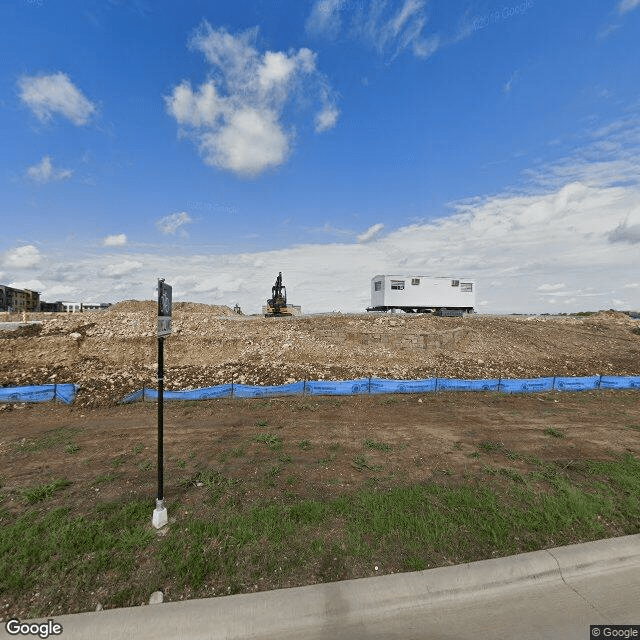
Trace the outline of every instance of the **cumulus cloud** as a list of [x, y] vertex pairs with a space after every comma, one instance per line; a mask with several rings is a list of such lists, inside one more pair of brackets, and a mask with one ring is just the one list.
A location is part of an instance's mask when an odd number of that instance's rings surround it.
[[18, 269], [23, 268], [27, 269], [37, 266], [41, 260], [41, 255], [37, 247], [33, 245], [24, 245], [8, 251], [4, 254], [2, 262], [5, 267]]
[[640, 0], [620, 0], [618, 7], [618, 11], [623, 14], [628, 12], [640, 6]]
[[328, 83], [316, 68], [316, 54], [307, 48], [287, 52], [273, 51], [260, 52], [256, 46], [258, 28], [253, 28], [235, 35], [222, 28], [214, 30], [207, 21], [203, 21], [190, 40], [189, 47], [202, 53], [211, 67], [211, 77], [194, 89], [188, 81], [183, 81], [164, 99], [168, 113], [173, 116], [183, 132], [191, 136], [207, 164], [243, 176], [254, 177], [266, 170], [282, 165], [290, 157], [294, 134], [284, 121], [283, 111], [303, 87], [317, 95], [322, 107], [316, 118], [316, 131], [320, 132], [335, 126], [338, 114]]
[[142, 262], [135, 260], [122, 260], [124, 261], [109, 265], [104, 268], [104, 274], [110, 277], [121, 277], [130, 273], [140, 270], [143, 265]]
[[637, 224], [629, 226], [626, 220], [621, 223], [607, 235], [609, 242], [624, 242], [632, 244], [640, 243], [640, 224]]
[[192, 222], [192, 220], [188, 213], [183, 212], [168, 215], [160, 219], [156, 222], [156, 226], [161, 233], [168, 235], [173, 235], [183, 226]]
[[123, 234], [118, 234], [106, 236], [102, 241], [102, 246], [109, 247], [125, 246], [127, 242], [127, 238], [126, 234], [122, 233]]
[[365, 243], [369, 241], [375, 237], [383, 228], [385, 224], [377, 223], [368, 228], [366, 231], [356, 237], [359, 243]]
[[79, 126], [87, 124], [92, 116], [96, 111], [96, 106], [76, 87], [65, 73], [60, 72], [49, 75], [29, 76], [25, 75], [19, 79], [18, 84], [21, 99], [41, 122], [49, 122], [55, 114], [59, 114]]
[[37, 182], [42, 183], [57, 180], [64, 180], [70, 178], [74, 173], [68, 169], [57, 169], [53, 167], [51, 156], [43, 156], [42, 160], [37, 164], [32, 166], [27, 169], [27, 174], [29, 178]]

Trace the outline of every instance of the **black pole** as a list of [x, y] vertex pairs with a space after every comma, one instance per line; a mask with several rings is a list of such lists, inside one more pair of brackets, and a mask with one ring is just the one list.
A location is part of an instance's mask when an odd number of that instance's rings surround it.
[[158, 337], [158, 376], [157, 380], [158, 384], [158, 458], [157, 462], [158, 476], [158, 486], [157, 499], [161, 507], [164, 499], [163, 492], [163, 401], [164, 379], [164, 366], [163, 357], [164, 337]]

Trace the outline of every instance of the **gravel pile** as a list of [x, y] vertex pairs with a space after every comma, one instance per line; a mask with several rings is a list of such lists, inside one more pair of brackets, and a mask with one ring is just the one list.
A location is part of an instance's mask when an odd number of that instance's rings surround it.
[[[427, 315], [334, 314], [269, 320], [259, 316], [238, 316], [228, 307], [190, 303], [173, 303], [173, 335], [165, 340], [165, 385], [167, 389], [194, 388], [232, 382], [250, 384], [280, 384], [301, 380], [346, 379], [372, 376], [392, 378], [517, 378], [556, 375], [640, 375], [640, 322], [618, 312], [602, 312], [586, 317], [508, 316], [471, 316], [463, 318], [440, 318]], [[109, 405], [142, 386], [155, 387], [157, 352], [156, 327], [156, 304], [152, 301], [124, 301], [106, 311], [71, 314], [50, 314], [31, 335], [0, 331], [0, 386], [72, 382], [81, 386], [76, 403], [83, 405]]]

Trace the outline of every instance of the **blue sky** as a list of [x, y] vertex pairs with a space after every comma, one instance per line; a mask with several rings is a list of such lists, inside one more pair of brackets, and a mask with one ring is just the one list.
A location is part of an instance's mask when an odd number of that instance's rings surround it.
[[453, 3], [443, 0], [336, 0], [217, 3], [132, 0], [93, 1], [11, 0], [0, 5], [2, 23], [0, 105], [3, 144], [0, 153], [0, 282], [39, 290], [45, 300], [110, 301], [153, 298], [158, 276], [174, 286], [174, 299], [243, 306], [246, 312], [258, 312], [280, 270], [292, 301], [307, 311], [362, 311], [369, 303], [371, 277], [380, 273], [474, 277], [479, 312], [551, 312], [640, 307], [640, 0], [516, 0]]

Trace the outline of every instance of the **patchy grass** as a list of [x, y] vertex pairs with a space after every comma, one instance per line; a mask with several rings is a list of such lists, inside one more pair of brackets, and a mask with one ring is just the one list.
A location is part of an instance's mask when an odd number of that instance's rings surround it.
[[371, 439], [364, 439], [364, 448], [382, 451], [392, 451], [392, 446], [388, 444], [375, 441]]
[[549, 427], [545, 429], [544, 430], [544, 434], [551, 437], [562, 439], [560, 438], [565, 438], [565, 433], [562, 431], [554, 427]]
[[[526, 476], [511, 468], [497, 471], [483, 481], [431, 483], [391, 488], [372, 477], [365, 488], [327, 500], [298, 498], [289, 490], [281, 498], [251, 502], [230, 500], [242, 485], [212, 470], [199, 471], [183, 486], [191, 491], [205, 490], [217, 516], [196, 516], [176, 503], [169, 505], [171, 524], [161, 538], [149, 527], [150, 507], [147, 501], [109, 502], [97, 505], [89, 515], [74, 518], [66, 507], [41, 512], [33, 506], [19, 516], [0, 510], [4, 532], [0, 540], [0, 591], [16, 602], [28, 601], [35, 590], [47, 590], [47, 607], [29, 611], [33, 615], [50, 615], [53, 610], [67, 611], [71, 602], [77, 611], [96, 608], [90, 592], [100, 592], [104, 607], [132, 606], [146, 600], [150, 591], [161, 587], [174, 600], [245, 591], [262, 580], [264, 589], [374, 575], [373, 564], [387, 571], [408, 571], [464, 562], [640, 531], [640, 460], [628, 454], [610, 461], [586, 461], [564, 465], [550, 463]], [[266, 474], [274, 482], [283, 469], [275, 464]], [[285, 482], [293, 486], [298, 479], [290, 475]], [[338, 485], [341, 479], [334, 477], [327, 482]], [[368, 468], [362, 455], [361, 468]]]
[[74, 437], [82, 430], [78, 428], [74, 428], [61, 427], [46, 432], [36, 439], [23, 439], [13, 445], [14, 450], [25, 452], [35, 452], [54, 448], [60, 445], [72, 445]]
[[53, 481], [47, 484], [43, 484], [23, 490], [21, 494], [24, 500], [29, 504], [33, 504], [47, 500], [52, 497], [54, 493], [72, 484], [68, 479], [62, 478]]
[[504, 448], [504, 444], [499, 442], [489, 441], [483, 441], [479, 443], [478, 448], [487, 453], [491, 453], [503, 450]]
[[283, 445], [282, 438], [276, 435], [270, 434], [259, 434], [253, 439], [257, 442], [264, 443], [272, 450], [277, 450], [282, 449]]

